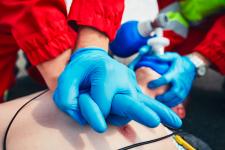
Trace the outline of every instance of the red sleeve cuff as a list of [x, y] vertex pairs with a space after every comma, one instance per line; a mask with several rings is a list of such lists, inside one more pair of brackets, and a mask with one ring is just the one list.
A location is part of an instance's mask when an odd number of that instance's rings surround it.
[[0, 10], [5, 16], [3, 19], [3, 24], [9, 25], [13, 35], [18, 45], [26, 54], [33, 65], [37, 65], [38, 64], [56, 57], [57, 56], [67, 49], [72, 48], [73, 44], [74, 46], [75, 39], [74, 35], [75, 33], [69, 26], [66, 19], [66, 6], [64, 0], [49, 1], [47, 0], [32, 0], [26, 1], [16, 0], [12, 0], [8, 1], [3, 1], [4, 5], [0, 6]]
[[94, 28], [104, 33], [109, 37], [110, 41], [112, 41], [115, 37], [116, 32], [118, 29], [120, 25], [124, 8], [124, 0], [80, 0], [78, 1], [74, 0], [71, 7], [69, 16], [69, 20], [70, 26], [71, 24], [73, 28], [77, 29], [77, 26], [82, 25], [89, 26]]
[[56, 57], [66, 50], [72, 48], [70, 49], [74, 48], [75, 38], [76, 40], [76, 34], [67, 24], [65, 20], [60, 21], [62, 22], [58, 21], [57, 25], [53, 26], [49, 26], [49, 27], [45, 29], [45, 33], [41, 34], [40, 32], [34, 33], [24, 38], [18, 39], [17, 38], [17, 43], [19, 44], [21, 48], [26, 54], [28, 58], [32, 65], [36, 65], [43, 62], [50, 60]]
[[225, 33], [225, 15], [224, 15], [218, 19], [213, 26], [202, 43], [199, 44], [194, 50], [200, 53], [208, 59], [212, 64], [214, 68], [222, 74], [225, 75]]
[[207, 45], [205, 41], [203, 45], [203, 43], [201, 44], [197, 47], [196, 47], [194, 51], [201, 53], [202, 55], [208, 59], [211, 63], [213, 68], [222, 74], [225, 75], [225, 48], [215, 43], [208, 43]]

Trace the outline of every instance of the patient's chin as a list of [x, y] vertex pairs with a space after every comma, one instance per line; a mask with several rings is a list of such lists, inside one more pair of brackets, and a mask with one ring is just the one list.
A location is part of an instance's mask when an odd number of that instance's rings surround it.
[[189, 100], [189, 98], [187, 98], [183, 103], [179, 104], [171, 109], [182, 119], [184, 119], [186, 116], [186, 110]]

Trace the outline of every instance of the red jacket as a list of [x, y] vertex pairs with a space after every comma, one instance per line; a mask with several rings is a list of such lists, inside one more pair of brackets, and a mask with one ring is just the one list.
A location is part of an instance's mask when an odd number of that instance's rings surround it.
[[5, 90], [11, 86], [15, 80], [15, 65], [17, 58], [17, 53], [20, 47], [25, 52], [28, 58], [33, 65], [36, 65], [56, 57], [67, 49], [73, 48], [76, 40], [76, 32], [67, 24], [69, 23], [75, 30], [78, 25], [86, 25], [97, 29], [105, 33], [112, 40], [118, 27], [119, 27], [124, 7], [124, 0], [74, 0], [71, 7], [68, 17], [67, 16], [66, 6], [64, 0], [0, 0], [0, 84], [1, 82], [0, 91], [0, 104]]
[[[176, 51], [180, 53], [181, 54], [187, 54], [195, 51], [200, 53], [208, 59], [212, 63], [212, 67], [213, 67], [222, 74], [225, 75], [225, 17], [224, 13], [214, 15], [209, 18], [202, 23], [197, 26], [193, 26], [189, 28], [188, 36], [184, 38], [185, 37], [182, 37], [170, 30], [166, 30], [163, 34], [171, 40], [171, 44], [168, 48], [168, 50], [172, 51]], [[169, 5], [177, 1], [178, 0], [158, 0], [159, 7], [160, 11]]]
[[[14, 47], [18, 49], [19, 46], [26, 54], [33, 65], [36, 65], [40, 63], [51, 59], [55, 57], [67, 49], [72, 48], [75, 42], [76, 38], [76, 33], [68, 26], [67, 21], [76, 29], [78, 25], [84, 25], [93, 27], [105, 33], [112, 40], [114, 37], [116, 31], [120, 24], [124, 7], [124, 0], [74, 0], [72, 4], [68, 18], [67, 17], [66, 7], [64, 0], [0, 0], [0, 41], [5, 40], [3, 34], [11, 36], [10, 40], [11, 39], [16, 41]], [[1, 45], [1, 49], [4, 49], [4, 46]], [[8, 47], [5, 47], [6, 52]]]

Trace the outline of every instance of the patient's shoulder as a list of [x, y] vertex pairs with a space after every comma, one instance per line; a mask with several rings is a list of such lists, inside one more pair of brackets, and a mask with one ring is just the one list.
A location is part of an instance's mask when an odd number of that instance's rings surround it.
[[39, 94], [37, 93], [33, 94], [32, 94], [28, 96], [23, 97], [0, 104], [0, 141], [2, 141], [3, 135], [4, 134], [7, 127], [9, 123], [15, 114], [19, 109], [22, 106], [30, 99]]
[[0, 141], [2, 141], [3, 135], [4, 134], [7, 127], [10, 121], [16, 112], [23, 103], [25, 101], [21, 99], [17, 99], [19, 100], [15, 100], [7, 102], [0, 104]]

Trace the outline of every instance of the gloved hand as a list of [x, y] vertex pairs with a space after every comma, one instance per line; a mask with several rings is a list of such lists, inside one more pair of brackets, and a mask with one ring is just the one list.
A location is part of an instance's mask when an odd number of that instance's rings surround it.
[[[196, 70], [194, 65], [188, 58], [184, 56], [180, 56], [179, 54], [171, 52], [168, 52], [163, 55], [156, 55], [155, 58], [162, 63], [167, 63], [169, 64], [169, 68], [167, 72], [162, 74], [162, 76], [158, 79], [151, 81], [148, 85], [149, 88], [155, 88], [159, 87], [163, 85], [170, 84], [171, 86], [169, 90], [165, 93], [156, 97], [156, 99], [160, 101], [170, 107], [171, 107], [175, 106], [183, 101], [187, 96], [191, 88], [193, 80], [194, 80], [196, 74]], [[157, 72], [157, 67], [156, 70]]]
[[[53, 98], [56, 104], [62, 111], [66, 113], [80, 124], [85, 124], [86, 120], [96, 131], [100, 132], [104, 132], [107, 128], [104, 118], [106, 118], [110, 112], [113, 97], [117, 94], [122, 94], [129, 97], [132, 100], [136, 100], [138, 95], [136, 79], [133, 71], [128, 68], [124, 65], [111, 58], [105, 51], [99, 48], [85, 48], [79, 50], [73, 54], [69, 63], [59, 78], [57, 87], [54, 93]], [[127, 103], [128, 107], [131, 104]], [[132, 118], [132, 114], [130, 117]]]
[[112, 102], [111, 114], [109, 115], [108, 120], [111, 124], [118, 126], [122, 126], [126, 124], [131, 120], [134, 120], [140, 123], [149, 127], [155, 127], [159, 125], [159, 123], [163, 123], [163, 124], [172, 128], [179, 128], [182, 124], [182, 122], [178, 116], [169, 108], [163, 104], [145, 95], [140, 91], [139, 91], [136, 99], [134, 99], [128, 95], [120, 94], [115, 95]]
[[[182, 122], [178, 116], [169, 108], [163, 104], [147, 96], [138, 91], [138, 95], [136, 99], [126, 94], [116, 94], [113, 99], [110, 114], [107, 118], [107, 121], [111, 124], [115, 125], [116, 126], [121, 126], [126, 125], [129, 121], [134, 120], [146, 126], [151, 127], [155, 127], [159, 125], [161, 123], [172, 128], [179, 128], [182, 124]], [[90, 123], [95, 122], [97, 123], [93, 124], [93, 128], [95, 129], [97, 124], [100, 126], [105, 125], [104, 121], [104, 117], [100, 115], [97, 115], [99, 110], [98, 107], [88, 94], [89, 93], [83, 93], [85, 94], [81, 94], [79, 101], [80, 107], [82, 114], [87, 121]]]
[[161, 75], [167, 72], [169, 68], [170, 67], [168, 62], [163, 62], [156, 57], [154, 56], [156, 55], [144, 55], [136, 65], [135, 64], [134, 70], [136, 70], [141, 67], [148, 67], [152, 69]]
[[[137, 91], [137, 97], [132, 97], [126, 94], [115, 94], [113, 99], [112, 101], [111, 110], [109, 116], [107, 117], [107, 121], [111, 124], [115, 125], [116, 126], [121, 126], [126, 125], [129, 121], [134, 120], [140, 123], [149, 127], [155, 127], [159, 125], [159, 123], [163, 123], [163, 124], [172, 128], [179, 128], [182, 124], [182, 122], [178, 116], [169, 108], [165, 105], [143, 94], [137, 84], [137, 83], [134, 82], [135, 87], [136, 85]], [[104, 121], [104, 117], [101, 115], [94, 115], [96, 114], [100, 114], [99, 111], [98, 107], [95, 103], [90, 97], [88, 93], [83, 93], [82, 95], [81, 93], [79, 100], [79, 104], [82, 114], [87, 121], [91, 124], [92, 122], [96, 122], [93, 126], [96, 126], [96, 124], [99, 124], [99, 126], [105, 125]]]

